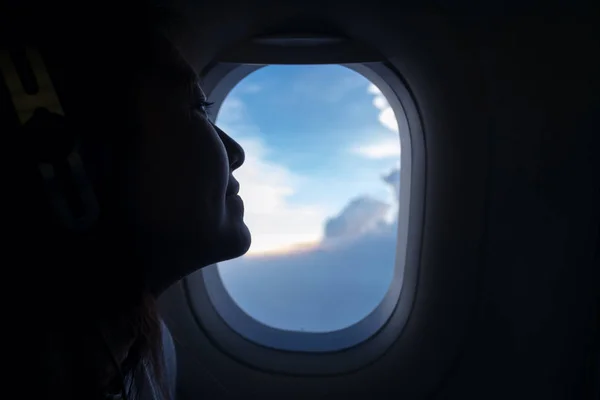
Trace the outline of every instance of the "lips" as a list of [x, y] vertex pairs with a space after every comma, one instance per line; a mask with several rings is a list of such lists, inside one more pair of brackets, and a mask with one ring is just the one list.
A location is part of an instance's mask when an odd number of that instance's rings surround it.
[[238, 194], [239, 192], [240, 186], [236, 179], [232, 177], [230, 177], [226, 192], [226, 196], [234, 196]]

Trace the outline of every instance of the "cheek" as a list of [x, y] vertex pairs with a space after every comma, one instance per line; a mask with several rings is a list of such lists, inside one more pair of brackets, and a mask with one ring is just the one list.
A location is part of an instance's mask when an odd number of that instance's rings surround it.
[[229, 171], [226, 153], [222, 142], [210, 124], [199, 116], [176, 115], [163, 112], [160, 117], [146, 118], [139, 145], [140, 153], [136, 161], [136, 198], [142, 224], [151, 226], [153, 230], [172, 232], [210, 231], [217, 228], [223, 218], [224, 206], [224, 195], [228, 181]]

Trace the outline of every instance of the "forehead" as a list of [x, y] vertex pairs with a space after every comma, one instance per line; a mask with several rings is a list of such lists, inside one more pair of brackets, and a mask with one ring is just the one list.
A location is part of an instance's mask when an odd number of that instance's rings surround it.
[[169, 61], [164, 59], [158, 62], [157, 62], [150, 66], [150, 70], [155, 77], [159, 79], [163, 83], [169, 85], [192, 87], [198, 84], [199, 79], [198, 76], [192, 68], [188, 65], [178, 61], [179, 60], [171, 60]]
[[150, 69], [159, 78], [170, 84], [180, 84], [193, 86], [198, 84], [199, 79], [198, 75], [192, 67], [184, 58], [176, 47], [166, 38], [159, 38], [156, 42], [152, 53]]

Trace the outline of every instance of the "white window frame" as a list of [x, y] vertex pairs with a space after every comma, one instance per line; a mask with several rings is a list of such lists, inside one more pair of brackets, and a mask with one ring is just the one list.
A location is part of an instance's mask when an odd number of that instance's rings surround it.
[[[392, 282], [383, 300], [372, 312], [359, 322], [341, 330], [323, 333], [287, 331], [270, 327], [259, 322], [240, 309], [226, 290], [216, 267], [205, 268], [184, 279], [183, 286], [189, 306], [199, 327], [220, 350], [242, 363], [267, 371], [306, 375], [338, 374], [359, 369], [379, 358], [400, 336], [411, 311], [417, 284], [421, 245], [424, 204], [425, 170], [425, 146], [420, 117], [411, 94], [398, 73], [383, 62], [341, 64], [364, 76], [379, 88], [395, 112], [399, 127], [402, 154], [401, 159], [401, 177], [396, 258], [396, 268]], [[251, 65], [225, 62], [214, 64], [203, 77], [203, 89], [218, 111], [229, 91], [246, 76], [265, 65]]]

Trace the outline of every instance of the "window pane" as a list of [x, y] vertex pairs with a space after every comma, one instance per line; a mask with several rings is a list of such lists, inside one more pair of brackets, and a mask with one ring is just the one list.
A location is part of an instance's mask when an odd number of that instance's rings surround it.
[[255, 319], [269, 326], [292, 331], [323, 332], [339, 330], [359, 321], [370, 313], [383, 299], [394, 274], [400, 168], [400, 141], [394, 113], [380, 91], [362, 75], [339, 65], [295, 66], [263, 67], [242, 80], [225, 99], [217, 117], [217, 124], [245, 148], [247, 162], [234, 174], [241, 185], [240, 194], [245, 204], [245, 220], [252, 234], [253, 242], [247, 255], [218, 265], [225, 288], [239, 307]]

